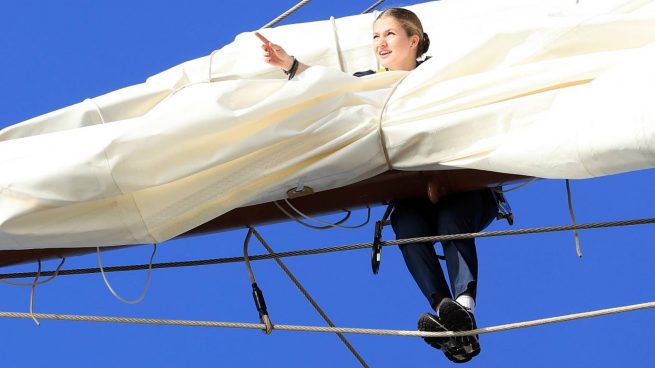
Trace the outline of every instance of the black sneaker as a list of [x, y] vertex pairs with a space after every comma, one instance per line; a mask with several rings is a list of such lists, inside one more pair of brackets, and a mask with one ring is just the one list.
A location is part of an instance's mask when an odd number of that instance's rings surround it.
[[[423, 313], [420, 317], [418, 323], [418, 331], [435, 332], [444, 332], [448, 330], [445, 327], [441, 322], [437, 316], [429, 313]], [[445, 350], [448, 346], [449, 340], [452, 338], [448, 337], [423, 337], [424, 341], [431, 346], [437, 349], [441, 350]]]
[[[455, 338], [449, 337], [423, 337], [424, 341], [431, 346], [442, 351], [449, 360], [456, 363], [462, 363], [467, 362], [472, 359], [473, 356], [468, 356], [458, 351], [459, 349], [455, 342]], [[443, 332], [448, 330], [439, 319], [437, 316], [429, 313], [423, 313], [419, 319], [418, 324], [418, 331], [439, 332]]]
[[[439, 318], [445, 328], [451, 331], [467, 331], [476, 329], [477, 327], [473, 313], [467, 308], [449, 298], [444, 298], [439, 307]], [[481, 350], [478, 335], [454, 337], [454, 348], [450, 350], [451, 355], [472, 358], [478, 355]]]

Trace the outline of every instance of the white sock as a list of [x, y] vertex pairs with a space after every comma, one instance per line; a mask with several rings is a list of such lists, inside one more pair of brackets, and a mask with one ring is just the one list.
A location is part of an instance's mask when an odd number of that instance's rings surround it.
[[465, 295], [459, 295], [461, 296], [457, 297], [456, 302], [465, 307], [469, 309], [473, 313], [475, 305], [475, 301], [471, 296]]

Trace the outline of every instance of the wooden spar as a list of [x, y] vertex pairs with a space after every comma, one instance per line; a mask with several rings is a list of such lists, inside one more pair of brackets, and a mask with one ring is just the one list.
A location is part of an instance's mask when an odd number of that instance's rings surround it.
[[[336, 212], [347, 209], [351, 210], [367, 206], [373, 206], [407, 198], [428, 197], [427, 189], [430, 182], [438, 198], [453, 193], [469, 191], [527, 179], [523, 176], [476, 170], [463, 169], [461, 170], [445, 170], [425, 172], [407, 171], [390, 171], [368, 179], [343, 187], [301, 196], [289, 200], [293, 205], [305, 214], [312, 216]], [[269, 202], [235, 209], [181, 235], [178, 237], [187, 237], [289, 220], [273, 203]], [[6, 250], [0, 251], [0, 267], [42, 260], [86, 254], [95, 252], [97, 248], [52, 248], [48, 249]], [[122, 248], [118, 247], [105, 247], [104, 250]]]

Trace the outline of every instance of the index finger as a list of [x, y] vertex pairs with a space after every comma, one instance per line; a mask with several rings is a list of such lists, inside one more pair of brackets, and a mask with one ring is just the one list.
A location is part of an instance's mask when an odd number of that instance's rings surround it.
[[255, 32], [255, 34], [264, 44], [269, 45], [272, 43], [266, 38], [258, 32]]

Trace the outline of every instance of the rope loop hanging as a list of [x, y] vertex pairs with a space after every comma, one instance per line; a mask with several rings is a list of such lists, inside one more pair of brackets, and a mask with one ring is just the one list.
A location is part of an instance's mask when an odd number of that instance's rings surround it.
[[144, 288], [140, 296], [136, 299], [132, 300], [128, 300], [121, 297], [113, 288], [110, 284], [104, 270], [102, 263], [100, 247], [97, 247], [97, 258], [100, 272], [105, 283], [112, 295], [120, 301], [127, 304], [137, 304], [141, 302], [145, 297], [149, 288], [151, 277], [153, 261], [157, 251], [157, 244], [153, 244], [153, 249], [148, 266], [148, 270], [147, 274]]
[[[568, 206], [573, 226], [577, 225], [576, 224], [575, 216], [573, 208], [572, 197], [569, 178], [565, 180], [566, 184], [567, 196], [568, 202]], [[577, 255], [581, 258], [582, 256], [579, 233], [577, 229], [573, 229]]]
[[362, 224], [350, 226], [342, 225], [341, 224], [348, 220], [351, 215], [351, 211], [345, 209], [346, 215], [342, 219], [334, 223], [332, 223], [320, 220], [305, 214], [291, 204], [288, 199], [284, 199], [285, 203], [296, 213], [305, 219], [319, 223], [325, 226], [318, 226], [309, 224], [301, 220], [287, 211], [284, 207], [279, 204], [278, 201], [273, 201], [274, 205], [289, 218], [304, 226], [317, 230], [325, 230], [330, 228], [353, 229], [361, 228], [370, 222], [371, 212], [370, 206], [367, 205], [367, 219]]

